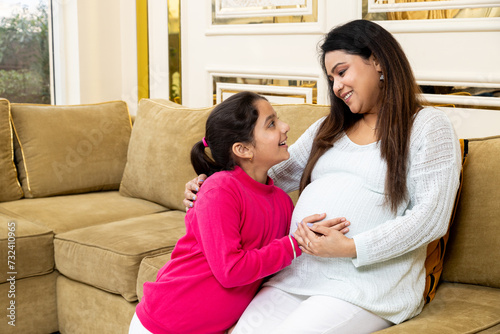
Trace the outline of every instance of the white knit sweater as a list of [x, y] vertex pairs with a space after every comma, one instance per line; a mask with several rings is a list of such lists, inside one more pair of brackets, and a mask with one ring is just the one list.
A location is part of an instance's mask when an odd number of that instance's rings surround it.
[[[351, 222], [347, 236], [355, 240], [357, 258], [322, 258], [304, 254], [272, 278], [266, 284], [294, 294], [307, 295], [327, 295], [339, 298], [364, 308], [394, 323], [399, 323], [420, 313], [424, 304], [423, 293], [425, 281], [424, 264], [427, 244], [445, 234], [458, 188], [461, 165], [460, 146], [450, 121], [442, 111], [429, 107], [421, 110], [415, 118], [410, 141], [409, 167], [407, 176], [408, 200], [399, 206], [396, 215], [384, 204], [384, 188], [387, 165], [381, 157], [378, 143], [358, 146], [345, 135], [319, 159], [311, 175], [311, 182], [301, 194], [292, 217], [291, 234], [296, 230], [296, 223], [311, 214], [326, 212], [327, 218], [344, 217]], [[313, 139], [323, 119], [319, 119], [290, 148], [290, 159], [274, 167], [269, 174], [276, 184], [287, 192], [298, 189], [300, 179], [311, 149]]]

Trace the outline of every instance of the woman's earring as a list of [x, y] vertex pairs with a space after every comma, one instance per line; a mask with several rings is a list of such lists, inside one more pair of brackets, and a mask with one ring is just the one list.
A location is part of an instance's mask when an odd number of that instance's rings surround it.
[[380, 81], [383, 81], [384, 80], [384, 76], [382, 73], [380, 76]]

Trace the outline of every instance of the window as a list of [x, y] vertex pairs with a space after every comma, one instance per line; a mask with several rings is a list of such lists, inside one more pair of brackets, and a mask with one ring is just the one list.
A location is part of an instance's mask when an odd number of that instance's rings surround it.
[[3, 0], [0, 5], [0, 97], [7, 98], [10, 102], [23, 103], [36, 103], [47, 104], [51, 102], [49, 35], [49, 18], [50, 0]]

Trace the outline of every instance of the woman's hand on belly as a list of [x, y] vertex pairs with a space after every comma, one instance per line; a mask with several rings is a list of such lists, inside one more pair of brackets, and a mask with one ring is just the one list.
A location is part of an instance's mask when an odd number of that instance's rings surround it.
[[302, 251], [308, 254], [323, 257], [356, 257], [356, 249], [354, 240], [343, 235], [349, 231], [348, 227], [350, 223], [343, 218], [333, 218], [335, 219], [326, 220], [320, 223], [313, 224], [309, 227], [306, 220], [304, 220], [298, 224], [298, 228], [293, 235], [299, 244]]

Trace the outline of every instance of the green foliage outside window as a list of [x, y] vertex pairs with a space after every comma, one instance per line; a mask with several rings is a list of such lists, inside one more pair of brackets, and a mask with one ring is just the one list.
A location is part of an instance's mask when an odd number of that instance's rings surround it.
[[30, 12], [25, 8], [9, 17], [2, 18], [0, 22], [0, 97], [7, 98], [10, 102], [23, 103], [35, 103], [50, 104], [50, 73], [48, 27], [48, 10], [46, 5], [40, 2], [35, 12]]

